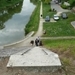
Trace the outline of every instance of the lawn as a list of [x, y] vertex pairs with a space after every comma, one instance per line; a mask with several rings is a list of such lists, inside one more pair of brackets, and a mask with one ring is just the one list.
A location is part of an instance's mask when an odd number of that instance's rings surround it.
[[52, 11], [50, 5], [51, 4], [47, 4], [43, 3], [43, 18], [45, 18], [48, 14], [48, 16], [53, 17], [53, 15], [57, 12]]
[[75, 20], [75, 14], [70, 13], [66, 13], [68, 14], [68, 19], [61, 19], [61, 18], [60, 16], [60, 20], [56, 22], [46, 22], [42, 25], [45, 27], [43, 27], [46, 32], [45, 36], [44, 34], [43, 36], [47, 37], [46, 36], [52, 37], [63, 36], [75, 36], [75, 30], [71, 24], [71, 22]]

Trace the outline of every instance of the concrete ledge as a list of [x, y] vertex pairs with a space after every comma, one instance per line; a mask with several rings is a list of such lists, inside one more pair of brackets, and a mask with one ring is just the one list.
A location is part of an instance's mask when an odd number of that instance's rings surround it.
[[5, 45], [3, 46], [4, 48], [16, 45], [21, 43], [25, 41], [26, 39], [27, 41], [29, 37], [30, 38], [34, 33], [34, 31], [31, 32], [27, 35], [26, 36], [24, 39], [14, 43]]
[[[57, 71], [62, 68], [59, 66], [40, 66], [42, 67], [38, 66], [39, 67], [35, 66], [37, 67], [11, 67], [13, 68], [12, 69], [16, 70], [14, 69], [20, 69], [18, 70], [23, 69], [27, 72], [36, 73], [41, 72], [39, 73], [46, 72], [51, 72], [52, 73]], [[10, 67], [6, 67], [9, 69], [11, 69]]]
[[[33, 48], [23, 51], [22, 51], [19, 53], [11, 55], [9, 61], [7, 65], [7, 67], [43, 67], [52, 66], [56, 66], [61, 67], [61, 63], [59, 57], [57, 56], [59, 55], [51, 51], [41, 47], [33, 47]], [[15, 59], [15, 57], [16, 57], [16, 58]]]

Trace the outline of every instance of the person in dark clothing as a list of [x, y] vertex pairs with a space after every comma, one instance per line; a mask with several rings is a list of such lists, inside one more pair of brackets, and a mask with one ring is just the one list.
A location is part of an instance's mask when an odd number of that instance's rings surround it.
[[42, 13], [41, 16], [42, 18]]
[[41, 39], [39, 42], [39, 46], [42, 46], [43, 45]]
[[30, 43], [33, 45], [34, 43], [34, 41], [32, 39]]
[[35, 45], [38, 46], [38, 39], [35, 40]]

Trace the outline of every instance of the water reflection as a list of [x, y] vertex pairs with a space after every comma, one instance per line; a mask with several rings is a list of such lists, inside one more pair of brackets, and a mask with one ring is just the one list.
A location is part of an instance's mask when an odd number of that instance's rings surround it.
[[9, 19], [16, 13], [20, 13], [21, 12], [21, 8], [22, 8], [23, 1], [19, 3], [18, 3], [15, 5], [11, 7], [7, 7], [1, 10], [0, 11], [0, 27], [1, 25], [0, 29], [3, 29], [5, 27], [4, 22], [5, 22]]
[[0, 21], [2, 21], [5, 26], [5, 28], [1, 30], [0, 31], [0, 45], [3, 45], [12, 43], [23, 39], [24, 37], [25, 39], [24, 32], [24, 28], [27, 23], [28, 23], [30, 16], [33, 11], [35, 7], [36, 6], [31, 3], [30, 4], [30, 0], [24, 0], [24, 1], [14, 6], [10, 7], [8, 7], [8, 8], [1, 11], [0, 12]]

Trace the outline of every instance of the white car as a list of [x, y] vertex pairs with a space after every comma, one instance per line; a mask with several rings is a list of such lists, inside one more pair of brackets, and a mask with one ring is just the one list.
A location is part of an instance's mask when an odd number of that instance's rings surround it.
[[56, 21], [59, 20], [59, 16], [58, 15], [54, 15], [53, 17], [55, 21], [56, 19]]

